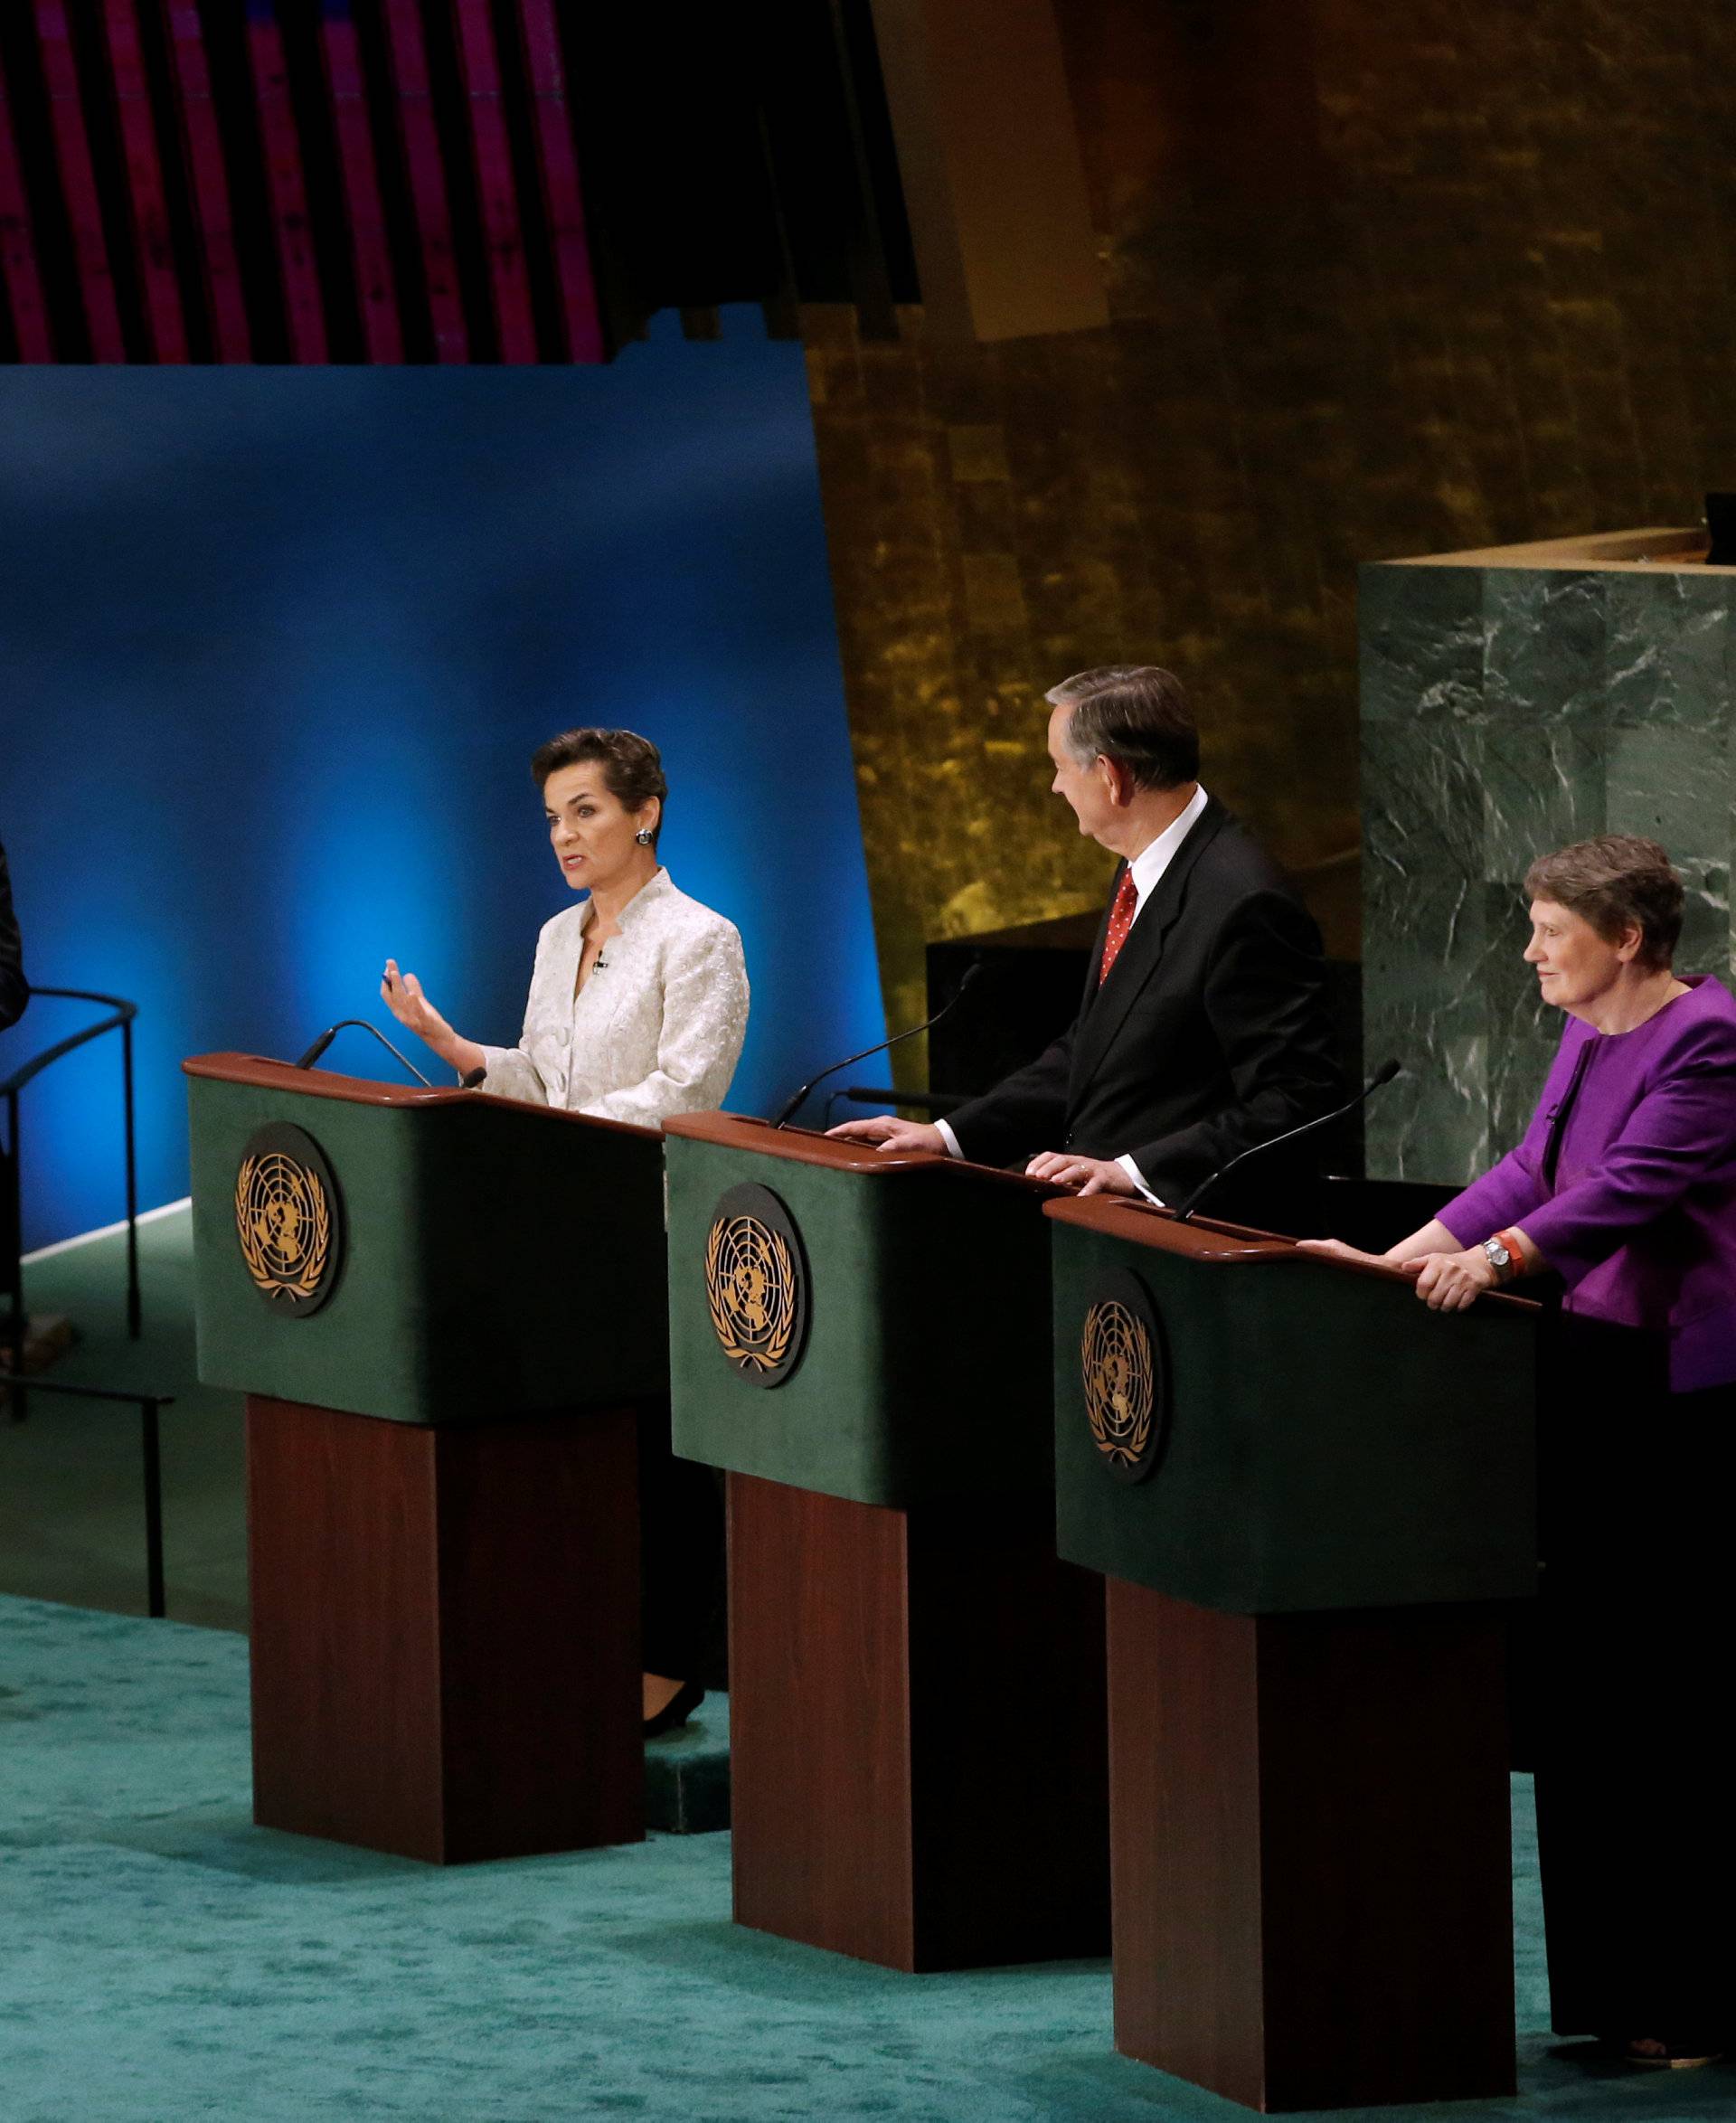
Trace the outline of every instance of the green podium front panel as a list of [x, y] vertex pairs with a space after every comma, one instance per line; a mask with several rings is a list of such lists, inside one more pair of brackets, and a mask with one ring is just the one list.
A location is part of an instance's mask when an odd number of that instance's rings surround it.
[[[1055, 1452], [1059, 1553], [1068, 1560], [1208, 1609], [1248, 1616], [1526, 1598], [1535, 1593], [1534, 1341], [1538, 1307], [1512, 1298], [1482, 1299], [1467, 1312], [1443, 1316], [1425, 1309], [1409, 1281], [1300, 1254], [1282, 1241], [1216, 1235], [1130, 1205], [1059, 1201], [1049, 1207], [1053, 1244]], [[1152, 1417], [1142, 1439], [1133, 1420], [1148, 1396]], [[1145, 1310], [1145, 1341], [1126, 1324]]]
[[[418, 1092], [228, 1055], [189, 1062], [196, 1316], [201, 1380], [261, 1396], [405, 1421], [439, 1423], [615, 1402], [664, 1391], [668, 1373], [661, 1136], [647, 1130], [459, 1091]], [[285, 1128], [311, 1143], [330, 1183], [317, 1303], [299, 1303], [294, 1290], [263, 1292], [254, 1273], [274, 1203], [260, 1184]], [[244, 1241], [237, 1193], [250, 1157], [256, 1219]]]
[[[1048, 1487], [1052, 1480], [1049, 1245], [1038, 1192], [1012, 1178], [927, 1156], [900, 1159], [725, 1116], [687, 1116], [667, 1125], [671, 1383], [675, 1450], [687, 1458], [850, 1501], [906, 1508], [944, 1496]], [[728, 1232], [740, 1188], [767, 1190], [783, 1214], [768, 1210], [761, 1228], [778, 1226], [801, 1290], [788, 1345], [778, 1351], [777, 1383], [757, 1383], [749, 1360], [727, 1356], [713, 1303], [731, 1269], [712, 1248], [721, 1222]], [[750, 1259], [736, 1262], [743, 1285], [760, 1271]]]

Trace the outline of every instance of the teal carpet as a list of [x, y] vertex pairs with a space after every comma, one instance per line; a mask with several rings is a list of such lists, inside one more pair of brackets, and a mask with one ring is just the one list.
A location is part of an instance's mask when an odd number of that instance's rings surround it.
[[[571, 2116], [712, 2119], [902, 2118], [940, 2123], [1230, 2118], [1245, 2113], [1112, 2054], [1108, 1968], [1098, 1962], [910, 1979], [733, 1929], [729, 1920], [728, 1835], [658, 1836], [641, 1847], [445, 1872], [254, 1828], [249, 1815], [245, 1641], [232, 1634], [0, 1598], [0, 2116], [5, 2123], [181, 2123], [186, 2118], [405, 2118], [429, 2123], [548, 2123]], [[1529, 1789], [1516, 1787], [1523, 2088], [1517, 2101], [1363, 2113], [1364, 2117], [1729, 2119], [1736, 2106], [1736, 2072], [1601, 2076], [1547, 2057]]]

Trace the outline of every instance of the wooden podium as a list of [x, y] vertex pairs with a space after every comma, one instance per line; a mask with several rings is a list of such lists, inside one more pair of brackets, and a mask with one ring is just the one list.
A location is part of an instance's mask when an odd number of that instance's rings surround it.
[[728, 1470], [734, 1913], [740, 1923], [910, 1972], [1097, 1954], [1109, 1945], [1101, 1584], [1055, 1559], [1053, 1515], [1048, 1245], [1041, 1184], [933, 1156], [900, 1156], [719, 1114], [668, 1122], [671, 1381], [675, 1450]]
[[1278, 2110], [1500, 2096], [1515, 2085], [1504, 1617], [1535, 1591], [1534, 1303], [1497, 1295], [1454, 1316], [1425, 1312], [1408, 1277], [1311, 1258], [1270, 1234], [1180, 1222], [1142, 1204], [1100, 1199], [1052, 1201], [1058, 1546], [1062, 1556], [1107, 1573], [1117, 2049], [1249, 2106]]
[[637, 1840], [643, 1835], [636, 1409], [666, 1391], [666, 1320], [659, 1133], [467, 1091], [401, 1088], [231, 1054], [188, 1060], [200, 1378], [246, 1392], [255, 1818], [261, 1824], [445, 1864]]

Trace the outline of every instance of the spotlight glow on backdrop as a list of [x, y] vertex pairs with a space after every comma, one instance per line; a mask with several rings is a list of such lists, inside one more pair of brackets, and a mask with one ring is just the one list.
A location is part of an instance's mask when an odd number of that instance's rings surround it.
[[[0, 823], [34, 982], [110, 990], [138, 1000], [141, 1203], [186, 1192], [184, 1053], [223, 1048], [291, 1056], [334, 1018], [367, 1014], [397, 1036], [376, 995], [381, 962], [397, 956], [466, 1033], [499, 1043], [515, 1038], [537, 927], [571, 900], [548, 852], [527, 756], [553, 731], [589, 721], [638, 728], [663, 746], [672, 789], [663, 851], [675, 882], [741, 926], [753, 988], [752, 1024], [729, 1104], [762, 1112], [816, 1068], [883, 1032], [800, 347], [767, 343], [747, 318], [719, 343], [687, 344], [671, 326], [607, 369], [11, 369], [0, 389]], [[40, 1078], [25, 1094], [26, 1244], [46, 1243], [120, 1215], [118, 1058], [108, 1042]], [[0, 1041], [0, 1076], [79, 1021], [71, 1006], [42, 1003]], [[344, 1033], [326, 1065], [368, 1076], [392, 1071], [363, 1034]]]

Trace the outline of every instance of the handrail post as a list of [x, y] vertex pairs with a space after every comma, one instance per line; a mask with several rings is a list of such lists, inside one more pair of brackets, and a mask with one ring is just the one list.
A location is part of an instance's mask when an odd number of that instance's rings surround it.
[[[142, 1334], [142, 1307], [138, 1266], [137, 1153], [132, 1025], [137, 1006], [127, 999], [92, 991], [29, 985], [28, 994], [103, 1005], [116, 1013], [52, 1044], [0, 1083], [0, 1094], [6, 1099], [10, 1118], [12, 1174], [15, 1201], [21, 1203], [22, 1193], [17, 1180], [22, 1162], [17, 1152], [18, 1096], [24, 1086], [53, 1062], [110, 1030], [119, 1028], [122, 1041], [127, 1286], [127, 1315], [129, 1338], [138, 1340]], [[19, 1250], [22, 1255], [22, 1210], [18, 1210]], [[22, 1292], [22, 1267], [14, 1271]], [[22, 1398], [15, 1417], [22, 1420]]]
[[141, 1399], [138, 1404], [141, 1415], [146, 1544], [147, 1611], [151, 1618], [165, 1618], [165, 1597], [160, 1459], [159, 1405], [154, 1399]]
[[74, 1384], [64, 1381], [39, 1380], [32, 1391], [90, 1401], [107, 1401], [136, 1406], [140, 1411], [146, 1555], [147, 1608], [151, 1618], [164, 1618], [166, 1611], [160, 1448], [160, 1411], [173, 1403], [175, 1397], [128, 1389]]
[[10, 1366], [10, 1420], [15, 1423], [26, 1420], [23, 1381], [26, 1323], [24, 1291], [21, 1169], [19, 1137], [19, 1093], [14, 1089], [6, 1093], [7, 1128], [6, 1183], [11, 1234], [6, 1268], [11, 1304], [7, 1329]]
[[138, 1340], [142, 1333], [137, 1240], [137, 1201], [132, 1022], [130, 1016], [121, 1022], [125, 1138], [127, 1269], [127, 1323], [129, 1338]]

